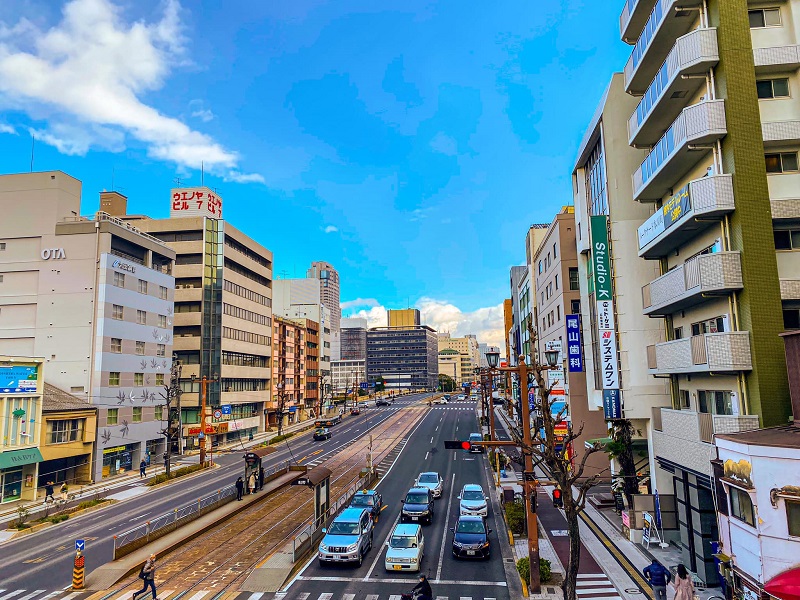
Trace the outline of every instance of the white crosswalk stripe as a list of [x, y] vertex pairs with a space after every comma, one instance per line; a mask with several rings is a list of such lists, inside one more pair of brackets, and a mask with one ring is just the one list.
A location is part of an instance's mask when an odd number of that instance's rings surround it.
[[[42, 589], [34, 590], [20, 589], [14, 590], [0, 589], [0, 600], [75, 600], [80, 597], [88, 597], [92, 593], [84, 590], [80, 591], [72, 591], [70, 588], [62, 589], [50, 591]], [[125, 593], [125, 600], [130, 600], [130, 593]]]
[[[294, 594], [290, 591], [276, 594], [275, 600], [378, 600], [402, 600], [402, 595], [398, 594], [367, 594], [363, 596], [359, 594], [348, 593], [344, 594], [339, 593], [327, 592], [321, 593], [317, 596], [316, 591], [312, 597], [308, 592]], [[434, 600], [496, 600], [496, 597], [450, 596], [437, 595]], [[252, 596], [241, 595], [238, 600], [250, 600]]]
[[576, 594], [580, 600], [620, 600], [619, 592], [604, 573], [598, 573], [594, 574], [579, 574], [576, 584]]

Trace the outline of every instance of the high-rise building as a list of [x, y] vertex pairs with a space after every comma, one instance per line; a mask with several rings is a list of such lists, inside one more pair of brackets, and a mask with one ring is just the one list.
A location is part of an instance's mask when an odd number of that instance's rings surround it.
[[341, 321], [340, 343], [341, 351], [341, 360], [366, 360], [366, 335], [368, 324], [367, 319], [357, 318], [343, 318]]
[[409, 309], [389, 309], [387, 315], [389, 327], [409, 327], [420, 326], [421, 322], [420, 315], [420, 311], [417, 309], [407, 308]]
[[[307, 411], [305, 387], [307, 375], [306, 364], [307, 357], [306, 348], [306, 327], [300, 322], [274, 315], [273, 321], [272, 386], [272, 397], [266, 408], [269, 427], [276, 426], [280, 418], [287, 424], [304, 419]], [[312, 409], [315, 404], [312, 400], [310, 405]]]
[[354, 388], [359, 389], [360, 385], [367, 382], [366, 369], [366, 359], [354, 360], [347, 360], [343, 359], [331, 362], [331, 377], [333, 392], [337, 394], [352, 393]]
[[[475, 369], [479, 367], [480, 361], [480, 356], [477, 339], [474, 335], [469, 335], [462, 337], [451, 337], [449, 333], [439, 333], [438, 340], [439, 364], [442, 365], [443, 359], [445, 364], [452, 360], [452, 356], [448, 353], [442, 354], [444, 350], [451, 350], [458, 353], [460, 364], [457, 370], [456, 384], [460, 386], [464, 383], [469, 383], [476, 380]], [[448, 366], [446, 374], [452, 377], [450, 370]]]
[[429, 326], [419, 326], [373, 328], [367, 331], [367, 378], [371, 382], [380, 377], [386, 382], [386, 390], [435, 390], [438, 385], [438, 347], [436, 331]]
[[341, 357], [340, 346], [341, 313], [340, 300], [340, 276], [332, 264], [322, 261], [314, 261], [307, 272], [307, 277], [315, 279], [319, 281], [321, 303], [327, 307], [330, 312], [330, 319], [329, 328], [331, 332], [331, 349], [330, 356], [332, 360], [337, 360]]
[[[0, 353], [43, 358], [47, 382], [88, 401], [98, 409], [98, 441], [93, 462], [92, 479], [97, 480], [131, 469], [164, 449], [162, 400], [160, 395], [169, 379], [173, 345], [174, 251], [162, 241], [104, 212], [81, 218], [81, 182], [60, 171], [0, 176], [0, 203], [4, 216], [0, 228], [0, 279], [3, 291], [0, 300]], [[101, 195], [101, 204], [111, 199], [124, 206], [125, 196], [112, 192]]]
[[675, 4], [649, 1], [625, 2], [620, 25], [623, 40], [635, 44], [624, 74], [624, 89], [639, 99], [628, 120], [629, 145], [650, 149], [632, 171], [632, 200], [651, 206], [653, 215], [639, 223], [637, 256], [659, 268], [660, 273], [642, 288], [642, 313], [661, 322], [667, 339], [646, 347], [647, 366], [651, 375], [668, 380], [672, 406], [654, 413], [653, 442], [655, 487], [662, 493], [674, 493], [677, 501], [683, 562], [706, 582], [716, 580], [717, 570], [709, 541], [719, 539], [714, 510], [710, 460], [714, 457], [712, 436], [750, 428], [785, 424], [791, 414], [784, 351], [779, 334], [786, 328], [800, 328], [800, 270], [792, 235], [800, 228], [800, 205], [797, 200], [800, 101], [793, 91], [798, 85], [797, 34], [793, 25], [800, 7], [796, 0], [756, 6], [746, 0], [719, 0]]
[[510, 282], [512, 317], [512, 324], [509, 335], [509, 342], [511, 349], [510, 364], [514, 367], [517, 363], [518, 357], [523, 354], [522, 337], [522, 329], [524, 326], [521, 315], [520, 306], [522, 305], [526, 311], [529, 310], [529, 299], [523, 299], [521, 303], [520, 292], [521, 282], [529, 276], [527, 266], [513, 266], [510, 270]]

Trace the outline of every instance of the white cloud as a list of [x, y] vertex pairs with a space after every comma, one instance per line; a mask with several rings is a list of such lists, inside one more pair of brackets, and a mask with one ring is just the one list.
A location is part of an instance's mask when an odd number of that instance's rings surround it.
[[323, 230], [326, 234], [338, 232], [339, 231], [337, 227], [332, 225], [328, 225]]
[[204, 122], [208, 122], [214, 119], [215, 117], [214, 113], [209, 109], [204, 107], [204, 102], [199, 99], [194, 99], [189, 104], [190, 113], [192, 118], [197, 118]]
[[449, 156], [454, 156], [458, 154], [458, 149], [456, 140], [443, 132], [438, 132], [431, 140], [429, 144], [433, 151]]
[[340, 303], [340, 307], [343, 311], [351, 308], [364, 307], [376, 307], [380, 306], [379, 302], [373, 298], [356, 298], [356, 299]]
[[18, 133], [15, 128], [11, 126], [6, 124], [0, 123], [0, 133], [10, 134], [14, 135], [18, 135]]
[[385, 307], [381, 306], [370, 307], [367, 311], [363, 309], [350, 316], [354, 317], [367, 319], [368, 324], [368, 328], [379, 327], [386, 327], [388, 323], [387, 311]]
[[239, 156], [207, 135], [191, 128], [179, 120], [165, 115], [140, 99], [145, 93], [162, 88], [172, 68], [186, 63], [186, 35], [180, 19], [181, 8], [177, 0], [165, 0], [163, 13], [158, 21], [125, 23], [121, 9], [110, 0], [71, 0], [63, 8], [62, 21], [44, 30], [23, 17], [15, 24], [0, 23], [0, 107], [27, 111], [34, 118], [48, 120], [47, 132], [39, 131], [39, 138], [66, 153], [85, 154], [92, 146], [120, 152], [127, 136], [145, 144], [151, 157], [175, 163], [180, 167], [198, 169], [203, 162], [209, 172], [244, 182], [264, 181], [260, 175], [241, 174], [238, 170]]

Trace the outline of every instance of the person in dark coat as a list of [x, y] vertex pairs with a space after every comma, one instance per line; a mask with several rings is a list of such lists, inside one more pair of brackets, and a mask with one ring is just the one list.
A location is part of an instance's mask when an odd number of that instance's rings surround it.
[[243, 496], [244, 484], [243, 480], [241, 476], [239, 476], [235, 484], [237, 492], [237, 501], [241, 501]]
[[263, 489], [264, 482], [265, 476], [265, 472], [263, 466], [259, 468], [258, 482], [259, 480], [258, 487], [259, 490]]
[[140, 468], [140, 478], [142, 478], [146, 476], [146, 470], [147, 464], [145, 460], [146, 459], [142, 459], [139, 466]]
[[45, 496], [44, 503], [48, 503], [48, 498], [51, 502], [55, 502], [54, 495], [54, 481], [47, 481], [45, 487]]
[[666, 588], [671, 579], [671, 574], [658, 560], [653, 559], [651, 564], [643, 569], [643, 574], [645, 578], [651, 586], [654, 592], [655, 600], [667, 600]]
[[417, 592], [419, 593], [418, 600], [432, 600], [432, 590], [430, 584], [427, 579], [425, 575], [419, 574], [419, 583], [412, 589], [412, 593]]
[[134, 597], [138, 596], [147, 591], [148, 587], [151, 588], [153, 600], [158, 600], [156, 592], [155, 579], [156, 566], [155, 564], [156, 558], [155, 554], [152, 553], [142, 568], [140, 575], [144, 582], [144, 586], [142, 590], [134, 594]]

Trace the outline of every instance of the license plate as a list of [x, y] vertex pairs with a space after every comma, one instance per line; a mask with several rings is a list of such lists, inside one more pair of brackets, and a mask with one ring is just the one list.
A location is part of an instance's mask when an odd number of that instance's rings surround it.
[[413, 517], [412, 518], [413, 521], [418, 521], [419, 519], [419, 517], [415, 517], [417, 516]]
[[475, 555], [475, 551], [473, 550], [468, 550], [467, 553], [467, 555], [473, 556]]
[[402, 570], [402, 566], [400, 565], [394, 565], [393, 568], [395, 570]]

